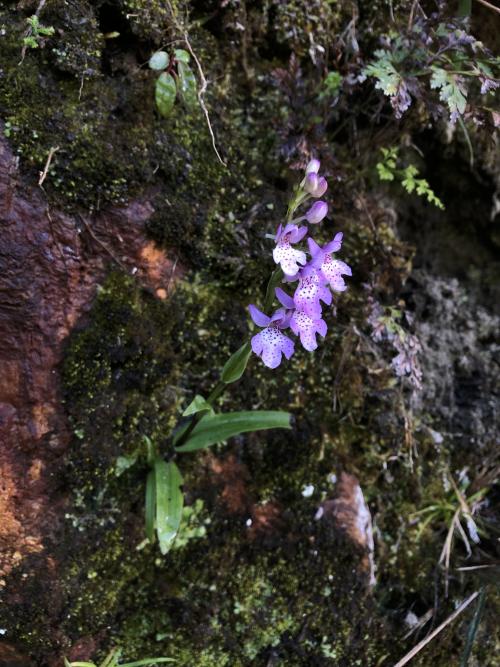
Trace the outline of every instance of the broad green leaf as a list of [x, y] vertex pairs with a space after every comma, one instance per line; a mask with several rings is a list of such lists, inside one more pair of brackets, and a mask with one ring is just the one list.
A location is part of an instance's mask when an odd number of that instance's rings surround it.
[[246, 342], [243, 346], [238, 349], [229, 359], [224, 366], [221, 375], [221, 380], [227, 384], [234, 382], [241, 378], [246, 368], [251, 352], [251, 346], [249, 342]]
[[148, 473], [146, 485], [145, 508], [146, 535], [151, 544], [154, 542], [155, 532], [154, 534], [155, 518], [156, 500], [155, 477], [155, 471], [153, 469]]
[[175, 57], [177, 61], [187, 64], [190, 62], [190, 54], [186, 51], [182, 49], [176, 49], [174, 52]]
[[150, 68], [154, 70], [159, 71], [163, 70], [167, 68], [169, 64], [169, 58], [168, 54], [164, 51], [158, 51], [152, 55], [148, 63]]
[[163, 72], [157, 79], [155, 91], [155, 98], [157, 107], [161, 115], [165, 117], [169, 116], [174, 106], [176, 95], [176, 86], [175, 81], [171, 74]]
[[194, 399], [184, 411], [181, 416], [189, 416], [195, 414], [199, 412], [213, 412], [212, 406], [208, 403], [204, 397], [200, 395], [196, 395]]
[[203, 417], [193, 430], [185, 444], [175, 448], [180, 452], [188, 452], [208, 447], [219, 442], [242, 433], [274, 428], [283, 428], [290, 429], [290, 414], [282, 411], [244, 411]]
[[179, 470], [174, 462], [167, 463], [161, 459], [157, 459], [154, 466], [156, 491], [156, 527], [161, 553], [166, 554], [169, 550], [177, 534], [181, 520], [184, 497], [181, 490], [182, 478]]
[[184, 62], [180, 61], [177, 68], [179, 77], [178, 86], [179, 93], [188, 108], [192, 109], [196, 107], [198, 103], [197, 92], [197, 84], [195, 75], [191, 68]]

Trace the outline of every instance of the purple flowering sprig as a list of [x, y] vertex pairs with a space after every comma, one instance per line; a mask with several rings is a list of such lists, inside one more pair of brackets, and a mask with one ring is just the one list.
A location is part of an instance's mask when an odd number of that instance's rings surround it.
[[[157, 445], [146, 436], [148, 471], [146, 483], [145, 517], [147, 539], [151, 544], [157, 539], [163, 555], [172, 547], [180, 526], [183, 504], [182, 475], [174, 459], [177, 455], [206, 448], [244, 433], [267, 429], [291, 429], [291, 414], [283, 411], [257, 410], [215, 413], [215, 402], [230, 384], [240, 379], [246, 369], [252, 352], [259, 356], [267, 367], [276, 368], [281, 364], [283, 354], [288, 360], [295, 352], [295, 342], [284, 332], [289, 329], [293, 335], [297, 336], [305, 349], [311, 352], [317, 348], [317, 335], [324, 337], [328, 327], [323, 317], [322, 308], [332, 304], [332, 292], [343, 291], [347, 288], [341, 275], [352, 275], [349, 266], [332, 255], [341, 248], [342, 234], [338, 233], [331, 242], [321, 248], [309, 235], [310, 227], [320, 223], [327, 216], [328, 206], [321, 198], [328, 186], [325, 178], [319, 175], [319, 160], [309, 161], [303, 180], [295, 190], [289, 205], [285, 223], [279, 226], [274, 238], [275, 246], [272, 254], [277, 267], [268, 282], [263, 313], [253, 304], [249, 306], [250, 315], [261, 331], [257, 333], [230, 357], [223, 368], [218, 382], [207, 397], [197, 394], [183, 412], [182, 418], [172, 434], [173, 454], [169, 461], [164, 460]], [[311, 199], [317, 199], [302, 216], [294, 218], [298, 208]], [[297, 282], [293, 296], [279, 285]], [[269, 315], [275, 299], [279, 301], [280, 307]], [[303, 248], [294, 247], [307, 240]]]
[[[263, 313], [253, 304], [249, 306], [250, 315], [255, 324], [263, 329], [251, 338], [251, 350], [261, 358], [266, 366], [273, 369], [280, 365], [283, 355], [289, 360], [294, 352], [294, 341], [283, 332], [288, 329], [299, 338], [302, 345], [307, 351], [314, 351], [317, 347], [316, 335], [326, 336], [328, 326], [323, 318], [323, 308], [332, 304], [332, 292], [346, 291], [347, 287], [342, 276], [352, 274], [350, 267], [344, 262], [334, 258], [333, 254], [341, 249], [343, 233], [338, 233], [331, 242], [321, 247], [309, 236], [310, 228], [306, 225], [318, 225], [326, 216], [329, 208], [325, 201], [318, 200], [302, 216], [294, 217], [298, 208], [311, 198], [319, 198], [324, 194], [328, 186], [325, 178], [319, 175], [320, 162], [314, 158], [308, 163], [304, 178], [293, 194], [287, 213], [285, 225], [280, 224], [274, 238], [276, 244], [273, 250], [273, 259], [278, 266], [268, 283]], [[299, 281], [292, 297], [279, 286], [280, 282], [291, 283]], [[283, 306], [270, 315], [264, 313], [271, 310], [275, 297]], [[294, 246], [307, 239], [307, 249], [302, 249]]]

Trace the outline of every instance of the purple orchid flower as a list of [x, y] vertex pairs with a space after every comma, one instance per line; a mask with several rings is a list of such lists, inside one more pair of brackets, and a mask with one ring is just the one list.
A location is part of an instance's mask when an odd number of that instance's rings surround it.
[[352, 270], [346, 263], [340, 260], [336, 260], [332, 258], [332, 253], [336, 252], [341, 248], [343, 233], [338, 233], [333, 240], [322, 248], [311, 238], [308, 239], [309, 248], [312, 258], [311, 264], [315, 267], [319, 269], [325, 281], [330, 284], [331, 288], [335, 291], [345, 291], [347, 288], [342, 275], [352, 276]]
[[276, 264], [280, 264], [281, 268], [286, 276], [291, 276], [296, 274], [299, 270], [299, 265], [305, 265], [307, 260], [305, 252], [292, 248], [291, 244], [296, 243], [303, 239], [307, 232], [307, 227], [299, 227], [294, 224], [288, 224], [283, 228], [281, 224], [278, 228], [275, 239], [277, 244], [273, 252], [273, 257]]
[[279, 287], [275, 289], [276, 297], [285, 308], [291, 313], [290, 326], [295, 335], [299, 335], [302, 346], [309, 351], [314, 351], [318, 346], [316, 339], [316, 333], [319, 333], [324, 338], [328, 330], [325, 321], [321, 318], [313, 319], [304, 312], [295, 309], [295, 300]]
[[304, 312], [295, 309], [290, 321], [290, 327], [295, 334], [300, 336], [300, 340], [303, 347], [308, 351], [313, 351], [317, 349], [318, 345], [316, 338], [316, 333], [319, 333], [324, 338], [328, 329], [325, 321], [321, 317], [314, 319], [310, 317]]
[[317, 224], [323, 220], [327, 214], [328, 210], [328, 205], [323, 201], [316, 201], [312, 206], [305, 215], [305, 217], [310, 224]]
[[320, 299], [328, 305], [332, 304], [332, 294], [325, 285], [325, 281], [319, 270], [310, 264], [301, 271], [299, 283], [293, 298], [295, 305], [298, 310], [303, 312], [313, 320], [317, 320], [321, 318], [322, 310]]
[[252, 337], [251, 342], [252, 351], [259, 356], [267, 367], [274, 369], [280, 365], [283, 353], [287, 359], [290, 359], [294, 352], [294, 342], [289, 338], [283, 334], [281, 330], [289, 327], [290, 317], [283, 308], [279, 309], [270, 317], [261, 312], [255, 305], [249, 305], [249, 311], [254, 323], [263, 328], [261, 332]]

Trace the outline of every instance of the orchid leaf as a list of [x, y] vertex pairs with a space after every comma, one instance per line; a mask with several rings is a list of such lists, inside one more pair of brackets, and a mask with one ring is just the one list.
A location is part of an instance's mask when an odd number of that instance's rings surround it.
[[249, 342], [247, 342], [234, 353], [225, 364], [221, 374], [221, 381], [227, 384], [234, 382], [241, 378], [246, 368], [251, 352], [251, 347]]
[[175, 449], [180, 452], [188, 452], [202, 449], [242, 433], [275, 428], [281, 428], [290, 429], [290, 414], [282, 411], [245, 411], [213, 415], [208, 415], [202, 418], [199, 423], [195, 426], [186, 442]]
[[162, 459], [156, 459], [154, 467], [156, 498], [156, 529], [161, 553], [166, 554], [172, 545], [178, 531], [182, 515], [182, 511], [184, 499], [183, 493], [181, 489], [182, 481], [182, 477], [179, 470], [174, 462], [167, 463]]
[[155, 477], [155, 471], [151, 470], [148, 474], [147, 478], [146, 487], [145, 510], [146, 531], [146, 535], [150, 543], [154, 543], [154, 536], [155, 514], [156, 500]]
[[185, 417], [201, 412], [213, 412], [213, 409], [210, 403], [208, 403], [204, 397], [200, 395], [196, 395], [192, 402], [189, 405], [181, 415]]

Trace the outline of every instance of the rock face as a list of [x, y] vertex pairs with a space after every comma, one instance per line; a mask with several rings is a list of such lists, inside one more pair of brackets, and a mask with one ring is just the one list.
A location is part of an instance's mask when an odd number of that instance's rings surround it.
[[342, 472], [336, 490], [336, 495], [334, 499], [325, 501], [320, 507], [315, 517], [319, 520], [331, 521], [338, 531], [345, 533], [350, 540], [362, 550], [365, 554], [360, 563], [362, 573], [367, 576], [370, 587], [375, 584], [374, 544], [371, 515], [364, 498], [362, 490], [355, 476]]
[[26, 554], [43, 551], [43, 540], [56, 530], [64, 501], [64, 493], [55, 486], [55, 475], [69, 440], [68, 427], [61, 403], [58, 369], [67, 335], [87, 313], [99, 283], [110, 266], [118, 265], [161, 298], [165, 298], [172, 282], [175, 266], [145, 237], [144, 226], [153, 210], [146, 200], [103, 212], [93, 218], [73, 217], [49, 208], [43, 190], [23, 185], [6, 140], [2, 138], [0, 145], [0, 472], [1, 479], [0, 502], [0, 578], [4, 577]]
[[[412, 104], [398, 120], [386, 95], [363, 72], [377, 48], [398, 34], [417, 56], [423, 49], [413, 41], [446, 33], [454, 3], [438, 3], [444, 14], [425, 16], [414, 3], [332, 2], [325, 0], [198, 2], [142, 0], [25, 0], [0, 7], [0, 232], [0, 665], [59, 667], [63, 658], [98, 661], [116, 645], [128, 662], [155, 654], [173, 657], [178, 667], [387, 667], [408, 651], [403, 623], [409, 611], [420, 617], [432, 607], [436, 626], [472, 588], [482, 586], [474, 571], [457, 568], [498, 559], [498, 369], [494, 307], [498, 302], [498, 235], [491, 207], [499, 150], [489, 131], [484, 98], [470, 88], [466, 116], [475, 168], [459, 124], [436, 123], [440, 90], [430, 89], [417, 100], [411, 83]], [[261, 304], [272, 267], [272, 236], [284, 215], [292, 189], [310, 157], [319, 157], [328, 180], [329, 218], [312, 232], [321, 244], [344, 232], [342, 255], [354, 272], [326, 315], [328, 334], [313, 355], [297, 346], [293, 358], [273, 374], [253, 357], [245, 377], [224, 393], [217, 410], [286, 409], [293, 413], [293, 430], [246, 434], [212, 450], [176, 458], [183, 475], [187, 510], [178, 539], [166, 557], [144, 539], [144, 486], [148, 468], [140, 448], [146, 434], [166, 460], [173, 456], [172, 427], [194, 394], [208, 395], [228, 357], [248, 335], [248, 303]], [[155, 49], [187, 48], [180, 25], [188, 15], [188, 37], [208, 81], [205, 100], [225, 169], [215, 156], [203, 111], [177, 96], [171, 116], [160, 116], [154, 102], [157, 73], [145, 66]], [[449, 475], [467, 498], [486, 488], [486, 499], [474, 508], [482, 539], [469, 561], [459, 539], [454, 542], [448, 585], [436, 567], [448, 526], [448, 510], [458, 504]], [[379, 181], [381, 149], [398, 147], [397, 171], [417, 169], [447, 206], [444, 212], [395, 181]], [[469, 621], [465, 616], [415, 659], [415, 667], [459, 665]], [[482, 667], [493, 667], [499, 598], [489, 591], [473, 658]], [[394, 371], [395, 344], [410, 340], [422, 377], [422, 389]], [[27, 19], [38, 9], [41, 25], [54, 27], [52, 36], [38, 35], [19, 66]], [[478, 99], [485, 115], [474, 125], [467, 114]], [[449, 50], [468, 42], [462, 32], [451, 31]], [[36, 184], [53, 147], [58, 146], [41, 187]], [[118, 475], [118, 459], [134, 464]], [[421, 510], [438, 507], [427, 524]], [[189, 280], [172, 284], [189, 267]]]

